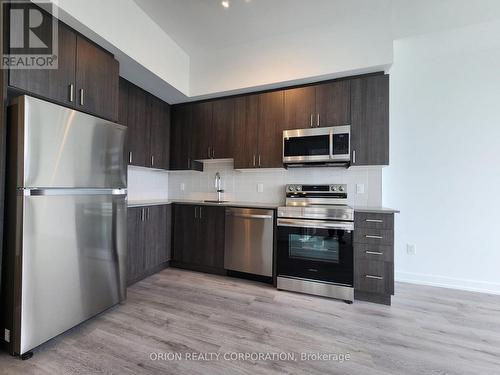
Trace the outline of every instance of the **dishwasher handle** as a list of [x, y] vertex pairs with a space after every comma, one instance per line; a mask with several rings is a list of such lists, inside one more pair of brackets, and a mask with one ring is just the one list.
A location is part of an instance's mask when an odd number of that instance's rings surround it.
[[230, 215], [234, 217], [249, 219], [273, 219], [273, 216], [271, 215], [253, 214], [244, 214], [234, 213], [228, 212], [228, 215]]

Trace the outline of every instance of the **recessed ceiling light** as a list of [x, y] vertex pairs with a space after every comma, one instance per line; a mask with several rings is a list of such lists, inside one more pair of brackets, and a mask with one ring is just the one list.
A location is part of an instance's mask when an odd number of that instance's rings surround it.
[[230, 4], [229, 5], [229, 0], [223, 0], [221, 3], [224, 8], [228, 8]]

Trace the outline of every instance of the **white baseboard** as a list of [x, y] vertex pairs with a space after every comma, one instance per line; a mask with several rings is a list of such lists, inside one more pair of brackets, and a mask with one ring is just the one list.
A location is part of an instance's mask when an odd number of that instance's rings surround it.
[[405, 272], [395, 272], [395, 281], [403, 282], [422, 285], [441, 287], [476, 292], [500, 295], [500, 283], [496, 283], [473, 280], [461, 279], [425, 274]]

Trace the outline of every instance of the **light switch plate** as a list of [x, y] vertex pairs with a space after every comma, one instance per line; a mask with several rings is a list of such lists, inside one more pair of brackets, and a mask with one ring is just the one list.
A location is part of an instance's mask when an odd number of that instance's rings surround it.
[[410, 255], [416, 255], [416, 245], [414, 244], [407, 244], [407, 254]]
[[264, 189], [264, 185], [262, 183], [258, 183], [260, 184], [257, 184], [257, 192], [259, 193], [263, 193]]
[[356, 193], [359, 194], [364, 194], [365, 192], [365, 185], [363, 184], [356, 184]]

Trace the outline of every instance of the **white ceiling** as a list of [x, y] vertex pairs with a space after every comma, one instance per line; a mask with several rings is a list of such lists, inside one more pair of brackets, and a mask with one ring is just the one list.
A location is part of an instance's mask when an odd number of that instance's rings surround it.
[[[155, 22], [182, 48], [191, 55], [210, 50], [215, 50], [266, 38], [281, 34], [296, 32], [307, 28], [331, 24], [347, 15], [351, 15], [363, 5], [372, 5], [374, 0], [230, 0], [230, 8], [224, 8], [221, 4], [221, 0], [134, 0], [148, 15]], [[378, 0], [378, 3], [386, 3], [391, 0]]]

